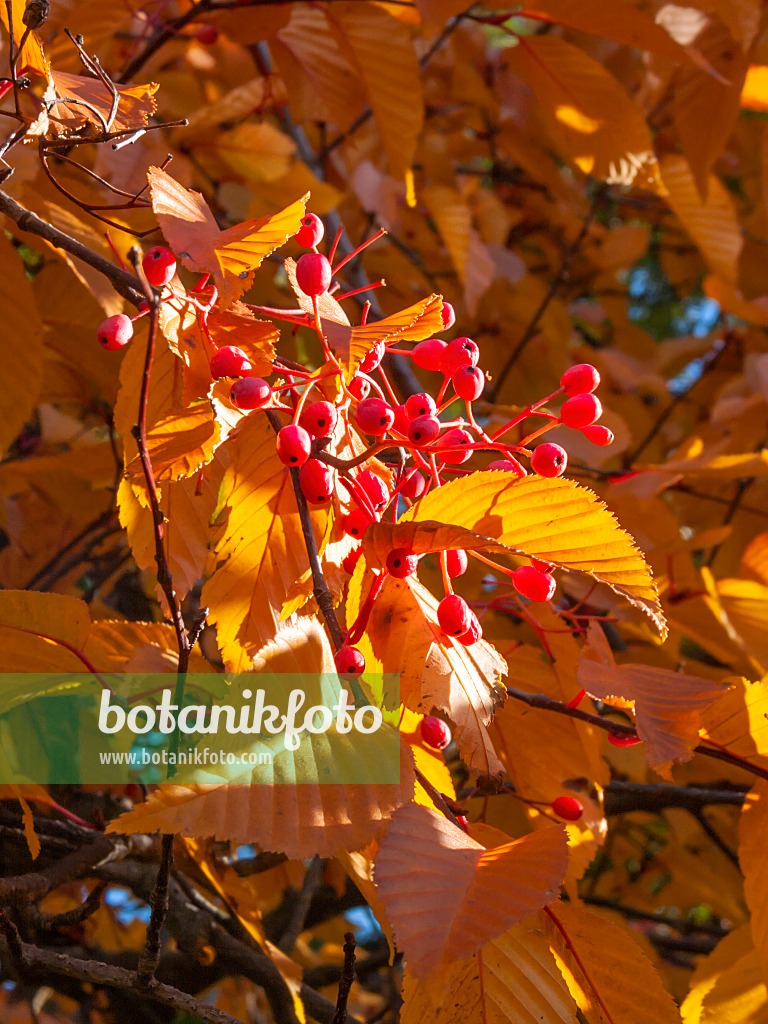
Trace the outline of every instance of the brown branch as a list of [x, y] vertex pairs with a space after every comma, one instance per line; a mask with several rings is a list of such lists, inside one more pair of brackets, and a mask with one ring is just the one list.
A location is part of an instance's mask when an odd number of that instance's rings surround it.
[[162, 838], [162, 854], [155, 884], [150, 901], [151, 915], [147, 930], [145, 947], [140, 956], [136, 972], [136, 980], [138, 985], [145, 987], [152, 981], [160, 959], [160, 940], [162, 928], [167, 915], [169, 904], [168, 885], [173, 859], [173, 834], [165, 834]]
[[344, 937], [345, 943], [343, 948], [344, 954], [344, 965], [342, 975], [339, 984], [336, 1006], [336, 1010], [330, 1024], [344, 1024], [347, 1016], [347, 1005], [350, 991], [356, 977], [355, 962], [355, 951], [356, 945], [353, 933], [347, 932]]
[[[25, 970], [55, 974], [101, 987], [129, 990], [139, 994], [135, 973], [120, 967], [112, 966], [95, 961], [78, 959], [63, 953], [54, 953], [20, 941], [18, 946], [19, 962]], [[198, 999], [171, 986], [152, 980], [148, 986], [139, 991], [143, 997], [168, 1006], [209, 1024], [242, 1024], [236, 1018], [204, 1001]], [[7, 930], [3, 928], [6, 946], [11, 947]]]
[[288, 924], [277, 944], [281, 951], [290, 956], [300, 934], [305, 928], [305, 923], [312, 899], [322, 883], [324, 868], [322, 859], [318, 856], [314, 856], [307, 869], [302, 888], [296, 899], [292, 908]]
[[[572, 708], [543, 694], [533, 694], [507, 687], [506, 691], [509, 696], [522, 702], [533, 708], [550, 711], [583, 721], [619, 737], [626, 738], [639, 738], [636, 727], [622, 725], [593, 714], [583, 711], [579, 708]], [[732, 765], [768, 781], [768, 771], [728, 751], [701, 743], [694, 747], [694, 752]]]
[[[344, 637], [335, 612], [332, 595], [322, 571], [319, 554], [307, 503], [299, 483], [299, 469], [289, 468], [311, 571], [313, 582], [313, 593], [330, 634], [335, 650], [343, 647]], [[266, 414], [275, 433], [279, 432], [282, 426], [280, 419], [275, 412], [267, 410]]]
[[118, 837], [110, 835], [99, 835], [96, 841], [57, 861], [46, 869], [17, 876], [11, 876], [0, 879], [0, 900], [10, 902], [20, 896], [26, 899], [38, 899], [62, 884], [84, 877], [91, 873], [96, 866], [114, 858], [117, 853], [128, 853], [128, 846]]
[[668, 807], [680, 808], [696, 813], [709, 806], [719, 805], [742, 806], [745, 800], [745, 793], [734, 790], [714, 790], [691, 786], [678, 786], [667, 784], [644, 784], [612, 780], [604, 790], [604, 807], [607, 817], [639, 810], [657, 812]]
[[[176, 636], [178, 652], [177, 680], [174, 695], [174, 703], [181, 707], [191, 651], [190, 641], [176, 595], [164, 545], [165, 533], [165, 517], [160, 507], [157, 486], [147, 444], [147, 411], [150, 381], [158, 328], [160, 304], [160, 292], [150, 286], [142, 272], [139, 248], [135, 245], [129, 252], [129, 258], [144, 288], [145, 299], [150, 305], [148, 342], [139, 401], [138, 420], [132, 431], [138, 447], [140, 459], [145, 479], [152, 516], [155, 545], [155, 560], [157, 564], [157, 580], [165, 596]], [[177, 726], [171, 738], [171, 753], [178, 751], [179, 734]], [[176, 774], [175, 764], [168, 764], [168, 778]]]
[[684, 934], [699, 932], [721, 938], [729, 932], [722, 925], [711, 923], [698, 924], [686, 919], [681, 919], [658, 913], [640, 910], [623, 904], [619, 901], [611, 898], [593, 895], [585, 895], [580, 898], [586, 904], [614, 910], [631, 920], [640, 920], [672, 928]]
[[46, 240], [56, 247], [78, 258], [108, 278], [117, 292], [133, 305], [137, 307], [145, 300], [145, 296], [137, 287], [139, 283], [134, 276], [121, 268], [114, 265], [77, 240], [44, 221], [34, 213], [24, 208], [4, 192], [0, 190], [0, 211], [15, 221], [21, 231], [30, 232]]
[[563, 285], [568, 281], [573, 261], [585, 239], [605, 193], [605, 189], [599, 186], [578, 235], [572, 244], [565, 251], [560, 270], [551, 283], [545, 295], [528, 324], [523, 334], [496, 378], [488, 396], [489, 403], [495, 401], [508, 374], [525, 348], [534, 336], [538, 328], [539, 321]]
[[[73, 538], [53, 555], [25, 584], [22, 589], [28, 590], [33, 588], [38, 582], [46, 578], [55, 568], [58, 562], [73, 550], [80, 542], [84, 540], [95, 530], [100, 530], [111, 522], [115, 514], [114, 508], [110, 508], [89, 523]], [[75, 565], [87, 558], [87, 553], [80, 552], [77, 557]]]
[[99, 882], [80, 905], [71, 910], [56, 914], [49, 914], [42, 911], [36, 906], [31, 907], [31, 919], [35, 926], [45, 931], [57, 931], [62, 928], [69, 928], [80, 924], [97, 912], [101, 905], [101, 898], [107, 886], [107, 882]]

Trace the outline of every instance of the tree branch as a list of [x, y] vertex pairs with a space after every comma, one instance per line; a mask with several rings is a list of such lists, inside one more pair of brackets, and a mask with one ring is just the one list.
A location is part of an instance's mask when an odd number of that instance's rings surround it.
[[30, 232], [46, 240], [56, 247], [78, 258], [108, 278], [117, 292], [133, 305], [137, 307], [146, 297], [138, 290], [136, 278], [121, 268], [114, 265], [77, 240], [59, 230], [16, 202], [5, 191], [0, 191], [0, 213], [4, 213], [14, 221], [22, 231]]
[[173, 859], [173, 834], [165, 834], [162, 838], [162, 853], [156, 881], [150, 901], [151, 915], [147, 930], [145, 947], [140, 956], [136, 972], [136, 983], [144, 988], [151, 983], [160, 960], [161, 932], [169, 907], [168, 885]]
[[346, 1010], [350, 991], [356, 977], [355, 962], [355, 951], [356, 945], [353, 933], [347, 932], [344, 937], [345, 943], [343, 948], [344, 954], [344, 965], [342, 974], [339, 984], [336, 1006], [336, 1010], [330, 1024], [343, 1024], [347, 1016]]

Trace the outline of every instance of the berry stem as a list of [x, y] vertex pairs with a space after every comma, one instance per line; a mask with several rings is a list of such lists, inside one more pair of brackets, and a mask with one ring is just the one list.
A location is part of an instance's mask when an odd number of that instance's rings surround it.
[[375, 575], [372, 581], [371, 586], [358, 616], [349, 631], [347, 638], [347, 644], [356, 644], [364, 634], [373, 606], [381, 591], [388, 574], [384, 571]]
[[[375, 234], [365, 241], [341, 260], [333, 270], [334, 275], [356, 256], [375, 241], [384, 236], [387, 232], [383, 229], [379, 229]], [[332, 252], [335, 253], [335, 244]], [[329, 255], [329, 261], [333, 256]]]

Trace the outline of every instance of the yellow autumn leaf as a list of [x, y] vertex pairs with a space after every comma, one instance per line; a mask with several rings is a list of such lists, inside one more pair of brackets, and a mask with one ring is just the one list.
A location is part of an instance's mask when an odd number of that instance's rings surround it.
[[554, 36], [530, 35], [520, 38], [520, 45], [512, 52], [511, 65], [534, 92], [540, 115], [559, 152], [582, 172], [612, 184], [632, 185], [663, 195], [665, 189], [660, 180], [650, 132], [641, 111], [622, 86], [604, 66], [577, 47]]
[[699, 438], [692, 438], [685, 452], [678, 453], [674, 458], [660, 465], [643, 467], [643, 469], [667, 473], [724, 480], [735, 480], [749, 476], [768, 476], [768, 451], [751, 452], [735, 454], [722, 454], [704, 447], [699, 448]]
[[401, 1024], [424, 1024], [429, 1021], [438, 1021], [442, 1024], [466, 1024], [470, 1021], [481, 1021], [485, 1024], [530, 1024], [577, 1024], [577, 1008], [545, 939], [540, 912], [487, 942], [474, 957], [450, 963], [429, 985], [417, 979], [407, 965], [403, 976]]
[[[124, 834], [160, 831], [258, 844], [266, 851], [285, 852], [289, 858], [330, 857], [339, 849], [360, 849], [381, 832], [396, 809], [413, 798], [414, 774], [408, 747], [395, 729], [385, 723], [377, 732], [366, 735], [356, 732], [340, 734], [334, 724], [325, 734], [302, 733], [297, 751], [284, 749], [283, 736], [245, 739], [238, 734], [228, 734], [216, 740], [224, 754], [239, 758], [245, 752], [272, 753], [268, 763], [197, 771], [189, 782], [163, 785], [149, 796], [148, 800], [110, 823], [108, 831]], [[255, 674], [244, 678], [253, 686], [269, 687], [267, 701], [285, 707], [291, 691], [278, 676], [287, 673], [303, 676], [308, 706], [338, 700], [339, 689], [329, 642], [317, 619], [303, 618], [296, 625], [276, 631], [274, 638], [254, 659]], [[399, 764], [399, 782], [380, 781], [392, 763]], [[332, 780], [347, 777], [349, 782]]]
[[768, 745], [768, 679], [758, 682], [751, 682], [743, 678], [729, 678], [731, 688], [702, 714], [701, 736], [706, 740], [711, 740], [716, 746], [723, 747], [748, 761], [768, 767]]
[[438, 812], [412, 803], [394, 814], [375, 860], [374, 879], [400, 948], [404, 950], [411, 971], [418, 977], [431, 977], [445, 961], [473, 956], [483, 945], [556, 898], [557, 890], [566, 872], [568, 857], [565, 829], [557, 825], [512, 841], [505, 835], [501, 844], [490, 850], [474, 840]]
[[745, 78], [740, 96], [740, 104], [742, 108], [763, 111], [768, 111], [768, 65], [750, 65]]
[[[40, 40], [36, 32], [31, 31], [17, 60], [17, 68], [23, 74], [26, 69], [31, 70], [45, 77], [48, 75], [48, 63], [45, 58]], [[15, 43], [17, 47], [26, 31], [23, 19], [28, 0], [12, 0], [11, 5]], [[0, 20], [9, 33], [9, 24], [7, 6], [3, 3], [0, 7]]]
[[[147, 434], [147, 446], [156, 482], [177, 480], [191, 476], [210, 461], [221, 439], [220, 427], [215, 418], [210, 404], [206, 401], [197, 403], [189, 408], [176, 410], [160, 419]], [[143, 478], [143, 470], [138, 454], [125, 470], [130, 478]]]
[[666, 636], [666, 625], [649, 568], [630, 536], [620, 528], [614, 516], [593, 492], [572, 481], [531, 476], [518, 480], [510, 480], [508, 474], [485, 470], [433, 490], [401, 518], [399, 522], [432, 521], [460, 526], [504, 545], [511, 550], [573, 570], [577, 570], [605, 583], [649, 616], [662, 634]]
[[578, 682], [591, 696], [604, 700], [615, 696], [633, 701], [639, 737], [645, 742], [647, 762], [666, 778], [670, 778], [671, 762], [690, 760], [694, 747], [698, 742], [702, 711], [722, 694], [725, 684], [651, 665], [625, 663], [617, 666], [604, 633], [599, 623], [590, 623], [586, 643], [579, 657], [577, 673]]
[[768, 585], [749, 580], [735, 579], [722, 579], [717, 582], [717, 592], [728, 620], [746, 645], [752, 658], [759, 664], [763, 671], [768, 670]]
[[744, 879], [744, 895], [751, 914], [751, 931], [757, 960], [761, 969], [762, 979], [768, 979], [768, 879], [765, 868], [765, 853], [768, 840], [768, 782], [758, 779], [747, 796], [740, 815], [739, 826], [739, 862]]
[[[84, 672], [90, 670], [90, 664], [83, 652], [91, 627], [91, 621], [87, 603], [65, 595], [29, 591], [0, 590], [0, 648], [3, 652], [3, 671], [8, 673]], [[7, 690], [1, 695], [5, 704], [11, 698]]]
[[434, 294], [409, 307], [378, 321], [355, 327], [333, 321], [329, 322], [324, 328], [327, 340], [332, 349], [346, 361], [349, 377], [353, 374], [356, 366], [366, 354], [379, 342], [421, 341], [444, 329], [442, 321], [442, 297]]
[[[0, 357], [2, 361], [4, 386], [0, 392], [0, 454], [4, 453], [31, 415], [40, 396], [44, 352], [43, 343], [44, 327], [38, 311], [32, 286], [25, 273], [24, 266], [18, 254], [4, 234], [0, 239], [0, 258], [4, 271], [0, 278], [0, 303], [4, 309], [0, 327]], [[19, 344], [19, 338], [24, 338], [24, 344]]]
[[743, 575], [754, 578], [759, 582], [768, 586], [768, 531], [755, 537], [746, 548], [741, 559], [741, 569]]
[[331, 29], [337, 37], [340, 47], [361, 78], [389, 164], [390, 172], [394, 178], [402, 180], [413, 162], [418, 137], [423, 125], [424, 109], [422, 78], [409, 27], [379, 7], [370, 4], [362, 5], [342, 0], [325, 10]]
[[709, 176], [707, 200], [702, 200], [693, 175], [684, 157], [669, 154], [661, 162], [661, 175], [668, 193], [667, 200], [670, 206], [712, 270], [731, 284], [735, 283], [738, 271], [738, 262], [743, 243], [741, 229], [733, 202], [727, 190], [715, 176]]
[[656, 1024], [680, 1024], [679, 1011], [657, 972], [629, 931], [586, 909], [580, 904], [561, 903], [547, 909], [546, 933], [570, 992], [588, 1024], [601, 1024], [652, 1021]]
[[[216, 624], [219, 645], [227, 668], [238, 671], [249, 667], [252, 656], [274, 636], [284, 602], [292, 585], [309, 566], [290, 473], [276, 455], [275, 434], [264, 415], [243, 420], [236, 437], [225, 446], [232, 460], [223, 481], [220, 509], [224, 521], [218, 528], [213, 556], [215, 568], [204, 586], [201, 600], [211, 611], [210, 621]], [[317, 541], [322, 539], [327, 511], [314, 511], [312, 515]]]
[[681, 1007], [682, 1024], [756, 1024], [766, 1019], [768, 995], [752, 940], [750, 925], [747, 923], [736, 928], [724, 937], [710, 954], [699, 959], [691, 981], [690, 989]]
[[464, 299], [470, 313], [475, 314], [480, 297], [492, 282], [496, 274], [496, 268], [494, 263], [472, 224], [472, 212], [466, 199], [457, 191], [444, 185], [430, 185], [421, 190], [420, 195], [435, 222], [464, 289]]

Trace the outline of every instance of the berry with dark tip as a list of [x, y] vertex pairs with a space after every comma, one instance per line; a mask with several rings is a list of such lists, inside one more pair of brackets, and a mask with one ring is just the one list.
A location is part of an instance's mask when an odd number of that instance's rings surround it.
[[250, 361], [246, 353], [242, 350], [234, 346], [223, 346], [216, 351], [211, 359], [210, 367], [213, 378], [230, 377], [247, 377], [252, 369]]
[[549, 804], [556, 816], [564, 820], [573, 822], [579, 820], [583, 814], [583, 805], [576, 798], [568, 796], [559, 796]]
[[326, 464], [316, 459], [310, 459], [301, 466], [299, 473], [299, 481], [302, 492], [308, 503], [314, 505], [327, 505], [334, 491], [333, 479], [330, 467]]
[[600, 375], [597, 369], [591, 364], [582, 363], [569, 368], [561, 377], [560, 383], [564, 390], [566, 395], [570, 397], [594, 392], [600, 383]]
[[592, 394], [580, 394], [566, 401], [560, 411], [560, 420], [564, 425], [578, 429], [592, 425], [602, 416], [602, 407], [598, 398]]
[[365, 399], [359, 403], [355, 413], [355, 421], [358, 427], [365, 433], [375, 436], [381, 436], [394, 425], [395, 413], [391, 406], [380, 398], [373, 397]]
[[442, 629], [451, 636], [458, 637], [467, 632], [471, 624], [471, 611], [465, 600], [460, 596], [452, 594], [445, 597], [438, 606], [437, 613], [438, 621]]
[[364, 357], [360, 363], [360, 370], [365, 373], [369, 373], [378, 367], [382, 359], [385, 352], [385, 343], [379, 340], [374, 346]]
[[583, 434], [590, 442], [600, 446], [607, 446], [613, 443], [615, 438], [613, 432], [608, 428], [600, 424], [593, 424], [581, 429]]
[[420, 725], [420, 732], [423, 743], [433, 749], [442, 750], [450, 744], [452, 737], [451, 731], [448, 725], [441, 719], [436, 716], [428, 715], [422, 719]]
[[355, 509], [342, 519], [342, 527], [346, 535], [356, 538], [362, 538], [365, 532], [374, 521], [368, 513], [361, 509]]
[[443, 355], [447, 347], [446, 343], [438, 339], [433, 338], [418, 343], [413, 350], [412, 357], [415, 364], [420, 368], [432, 371], [440, 371]]
[[277, 435], [276, 447], [278, 456], [284, 464], [290, 467], [297, 467], [306, 463], [309, 458], [311, 447], [311, 438], [308, 432], [298, 424], [291, 424], [282, 428]]
[[217, 42], [219, 33], [215, 26], [209, 25], [202, 25], [196, 30], [195, 37], [197, 41], [204, 45], [213, 45]]
[[133, 324], [130, 318], [124, 314], [118, 314], [108, 318], [99, 325], [97, 335], [99, 341], [104, 349], [112, 351], [118, 350], [126, 346], [132, 338], [134, 333]]
[[177, 263], [176, 259], [172, 252], [163, 246], [156, 246], [147, 251], [142, 260], [142, 269], [149, 284], [155, 287], [163, 287], [171, 281], [176, 273]]
[[332, 279], [332, 269], [328, 260], [324, 255], [316, 253], [306, 253], [300, 257], [296, 265], [296, 282], [303, 293], [311, 297], [317, 297], [327, 291]]
[[467, 401], [474, 401], [479, 398], [485, 388], [485, 374], [476, 366], [465, 366], [460, 368], [453, 374], [452, 381], [455, 392], [461, 398]]
[[302, 411], [299, 420], [301, 426], [315, 437], [328, 437], [332, 435], [338, 418], [336, 408], [327, 401], [318, 401], [308, 404]]
[[305, 248], [314, 248], [319, 244], [324, 235], [324, 224], [316, 214], [306, 214], [301, 221], [301, 225], [294, 237], [298, 244]]
[[421, 393], [410, 396], [405, 403], [405, 407], [409, 420], [415, 419], [421, 416], [434, 416], [437, 411], [437, 407], [433, 398], [428, 393]]
[[534, 450], [531, 461], [531, 468], [537, 474], [543, 477], [552, 478], [560, 476], [566, 471], [568, 458], [567, 452], [559, 445], [547, 442], [539, 445]]
[[457, 370], [465, 366], [477, 365], [479, 358], [479, 348], [473, 340], [467, 337], [461, 337], [453, 340], [446, 347], [441, 360], [440, 369], [447, 376], [453, 376]]
[[456, 319], [454, 307], [443, 299], [441, 315], [444, 330], [448, 329], [454, 325]]
[[230, 392], [230, 399], [236, 407], [242, 410], [250, 410], [260, 408], [268, 403], [272, 394], [272, 390], [269, 384], [261, 378], [244, 377], [234, 382]]
[[416, 570], [418, 566], [418, 556], [408, 549], [404, 548], [397, 548], [389, 552], [386, 561], [386, 567], [391, 576], [402, 579], [413, 574]]
[[365, 400], [369, 394], [371, 386], [369, 381], [359, 375], [355, 375], [348, 386], [348, 390], [353, 397], [359, 401]]
[[453, 448], [466, 448], [466, 450], [440, 452], [439, 456], [446, 465], [460, 465], [472, 457], [473, 449], [466, 447], [473, 443], [472, 435], [462, 428], [452, 428], [444, 433], [435, 445], [436, 449]]
[[334, 660], [337, 671], [340, 675], [358, 674], [363, 673], [365, 666], [365, 659], [363, 654], [356, 647], [345, 645], [334, 655]]
[[515, 589], [524, 597], [533, 602], [545, 602], [551, 600], [556, 590], [556, 581], [550, 574], [541, 572], [532, 566], [521, 566], [513, 572], [512, 581]]
[[479, 641], [482, 637], [482, 628], [478, 619], [474, 612], [471, 612], [472, 620], [469, 629], [464, 633], [456, 637], [456, 641], [464, 646], [471, 646]]
[[421, 416], [412, 421], [409, 425], [408, 432], [409, 440], [418, 448], [424, 447], [436, 440], [440, 432], [440, 422], [435, 416]]

